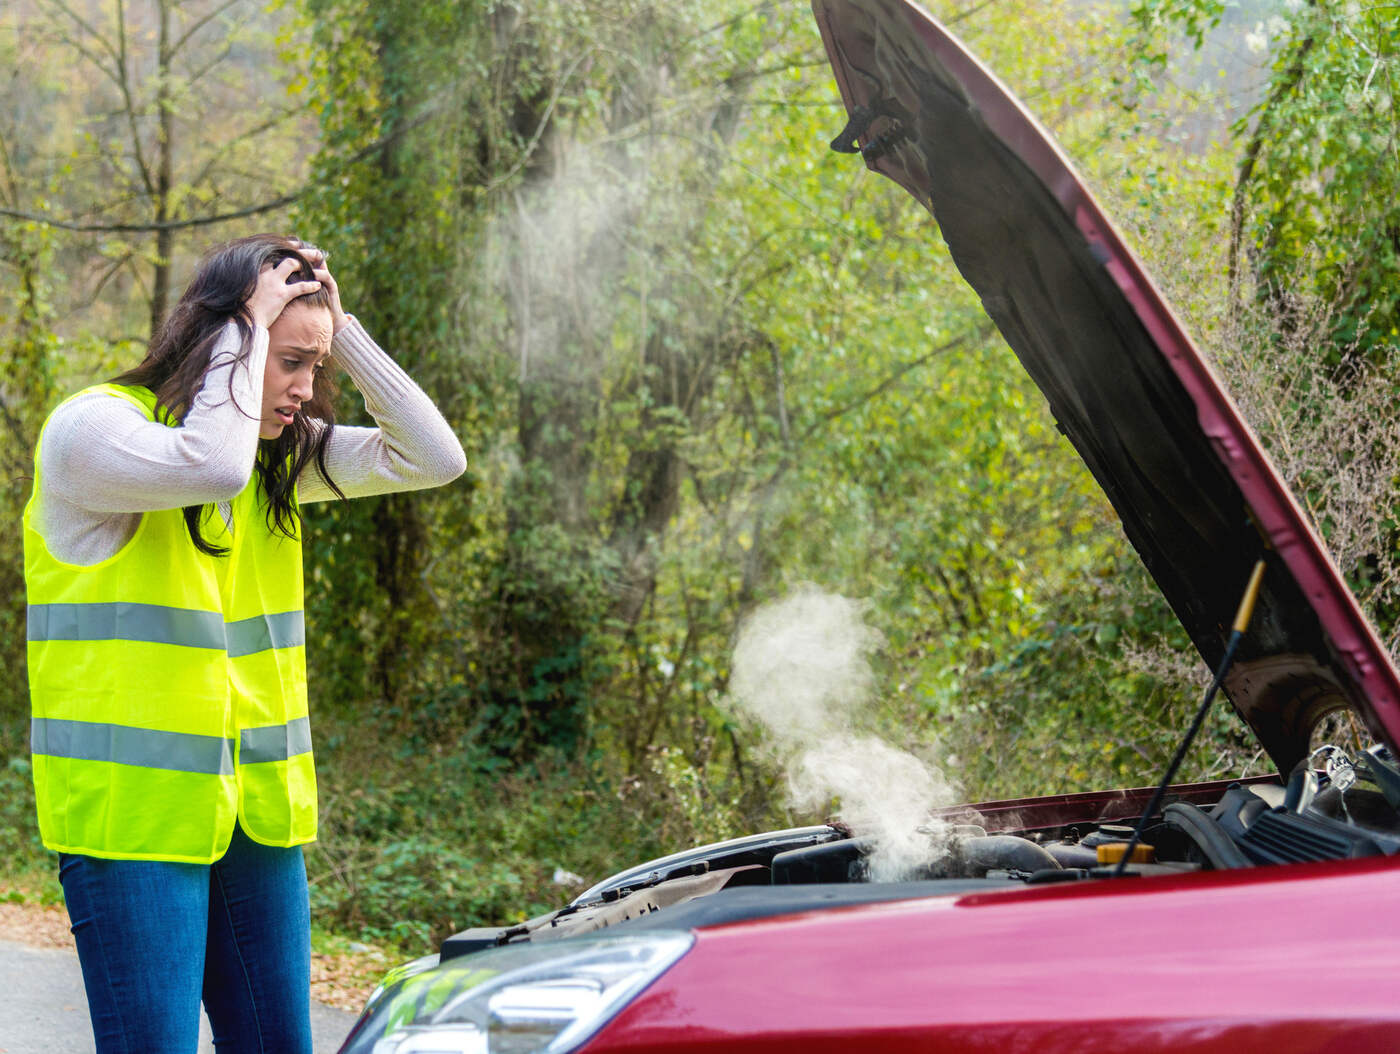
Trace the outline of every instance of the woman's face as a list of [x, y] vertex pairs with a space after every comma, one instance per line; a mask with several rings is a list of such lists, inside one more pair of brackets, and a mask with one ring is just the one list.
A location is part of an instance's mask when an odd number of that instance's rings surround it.
[[287, 306], [269, 328], [269, 346], [264, 378], [260, 438], [271, 439], [278, 437], [304, 403], [312, 398], [314, 378], [329, 354], [332, 335], [332, 315], [327, 307], [295, 302]]

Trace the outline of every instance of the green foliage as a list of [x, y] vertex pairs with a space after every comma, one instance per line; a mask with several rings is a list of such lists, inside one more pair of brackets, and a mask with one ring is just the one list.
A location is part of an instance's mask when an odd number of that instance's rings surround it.
[[525, 768], [514, 768], [473, 743], [412, 740], [396, 748], [376, 748], [363, 726], [324, 724], [319, 757], [323, 819], [319, 840], [307, 852], [315, 915], [346, 929], [414, 951], [466, 926], [514, 923], [561, 905], [584, 888], [573, 874], [590, 884], [627, 865], [730, 833], [729, 816], [715, 814], [702, 782], [672, 759], [659, 784], [670, 789], [658, 796], [639, 786], [616, 787], [605, 764], [546, 753]]
[[[1379, 4], [1312, 2], [1285, 4], [1216, 31], [1217, 43], [1232, 39], [1267, 62], [1268, 80], [1252, 108], [1234, 123], [1233, 174], [1219, 172], [1194, 186], [1211, 188], [1204, 200], [1219, 203], [1213, 224], [1194, 209], [1189, 214], [1197, 230], [1214, 226], [1227, 245], [1222, 262], [1208, 239], [1176, 259], [1185, 275], [1172, 289], [1174, 301], [1197, 309], [1217, 361], [1384, 639], [1394, 642], [1400, 607], [1391, 584], [1396, 541], [1392, 463], [1395, 382], [1400, 214], [1393, 196], [1375, 192], [1400, 178], [1394, 105], [1400, 35], [1392, 10]], [[1197, 28], [1221, 17], [1214, 4], [1155, 0], [1136, 8], [1139, 25], [1156, 33], [1138, 52], [1164, 69], [1169, 42], [1181, 30], [1199, 48]]]
[[39, 838], [35, 818], [35, 805], [29, 760], [20, 754], [17, 744], [12, 754], [0, 749], [0, 758], [7, 758], [0, 770], [0, 860], [4, 860], [3, 874], [8, 882], [18, 881], [27, 886], [40, 886], [44, 899], [52, 899], [57, 887], [57, 871], [55, 858], [45, 850]]
[[[460, 105], [469, 105], [452, 79], [461, 71], [472, 77], [471, 51], [486, 46], [480, 31], [481, 4], [359, 4], [316, 1], [307, 4], [316, 43], [309, 93], [323, 128], [319, 169], [337, 176], [317, 181], [297, 204], [296, 227], [332, 253], [348, 307], [432, 396], [471, 444], [476, 428], [475, 381], [464, 373], [452, 312], [460, 296], [459, 256], [472, 237], [471, 184], [477, 180], [471, 123], [454, 119]], [[307, 604], [324, 646], [311, 655], [313, 683], [324, 686], [326, 697], [351, 708], [382, 704], [397, 709], [426, 689], [460, 681], [461, 672], [443, 678], [431, 656], [456, 649], [455, 602], [437, 599], [455, 593], [454, 584], [434, 575], [429, 546], [471, 545], [470, 486], [459, 486], [455, 494], [381, 498], [307, 509], [307, 562], [318, 588]], [[365, 413], [347, 399], [341, 408], [350, 424], [364, 421]]]
[[[1400, 295], [1393, 277], [1400, 259], [1400, 209], [1392, 195], [1375, 193], [1400, 178], [1400, 128], [1393, 103], [1400, 76], [1400, 27], [1387, 4], [1312, 0], [1282, 4], [1241, 34], [1249, 50], [1269, 56], [1269, 79], [1264, 97], [1232, 127], [1240, 144], [1232, 203], [1230, 269], [1234, 281], [1245, 282], [1267, 304], [1285, 331], [1307, 321], [1296, 316], [1298, 296], [1331, 305], [1330, 347], [1371, 359], [1400, 332]], [[1158, 71], [1165, 69], [1172, 39], [1179, 33], [1200, 50], [1206, 32], [1220, 24], [1227, 6], [1211, 0], [1145, 0], [1132, 12], [1140, 31], [1133, 50], [1139, 62]]]
[[[956, 757], [970, 784], [1025, 789], [1034, 793], [1071, 793], [1089, 786], [1133, 786], [1153, 783], [1200, 700], [1208, 676], [1181, 628], [1135, 557], [1122, 553], [1092, 569], [1056, 602], [1048, 619], [1014, 649], [969, 674], [972, 696], [967, 703], [981, 719], [970, 722], [949, 721], [943, 747]], [[1255, 774], [1261, 757], [1247, 728], [1223, 699], [1218, 701], [1177, 779], [1182, 782]], [[1021, 773], [1034, 757], [1033, 787], [1009, 773]]]
[[1400, 286], [1394, 278], [1400, 266], [1400, 206], [1393, 195], [1376, 191], [1400, 182], [1400, 120], [1396, 114], [1395, 95], [1400, 89], [1400, 27], [1393, 8], [1385, 4], [1321, 3], [1300, 5], [1287, 24], [1279, 27], [1268, 97], [1236, 131], [1247, 139], [1245, 163], [1253, 168], [1240, 176], [1248, 188], [1250, 211], [1247, 234], [1252, 244], [1251, 261], [1259, 289], [1285, 314], [1302, 264], [1312, 272], [1304, 290], [1333, 304], [1332, 344], [1364, 355], [1396, 341], [1400, 328]]
[[1170, 45], [1171, 37], [1179, 32], [1196, 50], [1204, 46], [1207, 35], [1219, 25], [1229, 5], [1219, 0], [1148, 0], [1131, 9], [1131, 16], [1136, 28], [1134, 58], [1160, 71], [1167, 67], [1171, 50]]
[[52, 284], [53, 252], [50, 233], [35, 225], [0, 221], [0, 274], [7, 276], [0, 294], [0, 460], [5, 476], [0, 488], [0, 517], [16, 527], [0, 540], [0, 661], [11, 674], [0, 691], [0, 719], [19, 721], [27, 713], [25, 596], [20, 521], [31, 488], [33, 447], [52, 396], [54, 375], [60, 344], [53, 328]]

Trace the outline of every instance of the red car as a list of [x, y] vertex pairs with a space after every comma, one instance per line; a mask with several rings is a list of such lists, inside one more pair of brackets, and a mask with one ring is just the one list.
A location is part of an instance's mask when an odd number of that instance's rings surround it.
[[[387, 977], [342, 1050], [348, 1054], [666, 1051], [1400, 1051], [1400, 712], [1400, 677], [1285, 485], [1148, 278], [1043, 129], [953, 37], [908, 0], [814, 0], [813, 6], [851, 121], [833, 144], [900, 184], [933, 212], [955, 260], [1119, 513], [1126, 532], [1229, 699], [1278, 768], [1278, 778], [1147, 788], [977, 805], [978, 821], [955, 827], [952, 847], [908, 882], [864, 882], [866, 843], [836, 826], [786, 830], [687, 851], [622, 872], [552, 913], [516, 927], [465, 931]], [[1367, 751], [1309, 746], [1320, 718], [1348, 707], [1374, 741]]]

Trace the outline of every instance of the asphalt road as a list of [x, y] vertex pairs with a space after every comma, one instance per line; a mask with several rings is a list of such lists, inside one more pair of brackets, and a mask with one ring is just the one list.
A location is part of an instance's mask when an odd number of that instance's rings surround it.
[[[71, 951], [36, 947], [0, 940], [0, 1054], [92, 1054], [93, 1042], [78, 959]], [[312, 1003], [313, 1042], [316, 1054], [334, 1054], [355, 1020], [355, 1014]], [[200, 1054], [213, 1053], [207, 1022], [202, 1022]]]

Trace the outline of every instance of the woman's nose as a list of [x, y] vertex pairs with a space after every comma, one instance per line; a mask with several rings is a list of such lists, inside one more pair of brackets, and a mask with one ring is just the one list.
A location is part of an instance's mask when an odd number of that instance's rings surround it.
[[314, 370], [310, 367], [299, 370], [294, 374], [290, 393], [295, 395], [303, 401], [309, 400], [312, 396], [314, 388]]

